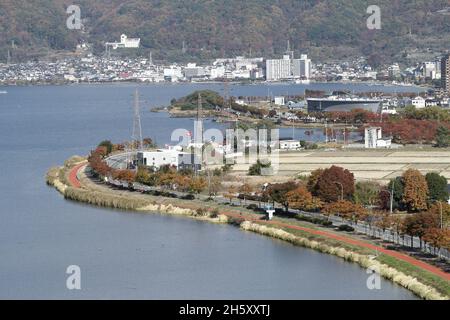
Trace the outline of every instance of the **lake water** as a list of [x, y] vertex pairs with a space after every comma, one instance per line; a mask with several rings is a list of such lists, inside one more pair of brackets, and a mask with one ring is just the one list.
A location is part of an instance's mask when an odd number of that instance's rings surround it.
[[[383, 280], [381, 290], [368, 290], [366, 286], [366, 271], [341, 259], [240, 230], [229, 225], [214, 225], [183, 218], [142, 214], [98, 208], [64, 200], [55, 190], [46, 186], [44, 180], [47, 169], [75, 154], [86, 155], [100, 140], [109, 139], [117, 142], [129, 139], [132, 125], [132, 96], [135, 85], [82, 85], [78, 86], [18, 87], [6, 87], [8, 94], [0, 95], [0, 163], [2, 176], [0, 182], [0, 298], [56, 298], [79, 299], [83, 298], [224, 299], [299, 299], [303, 298], [348, 299], [415, 299], [414, 295], [402, 288]], [[191, 119], [170, 119], [167, 114], [149, 112], [149, 107], [168, 104], [171, 98], [186, 95], [199, 88], [221, 89], [220, 85], [156, 85], [139, 87], [145, 103], [142, 118], [144, 136], [151, 136], [160, 144], [168, 143], [170, 132], [177, 128], [192, 128]], [[266, 95], [268, 88], [275, 94], [300, 92], [304, 86], [295, 85], [275, 86], [237, 86], [232, 86], [232, 95]], [[80, 265], [82, 291], [69, 291], [66, 287], [66, 268], [70, 265]], [[350, 86], [351, 90], [364, 91], [366, 86]], [[209, 122], [207, 127], [217, 125]]]

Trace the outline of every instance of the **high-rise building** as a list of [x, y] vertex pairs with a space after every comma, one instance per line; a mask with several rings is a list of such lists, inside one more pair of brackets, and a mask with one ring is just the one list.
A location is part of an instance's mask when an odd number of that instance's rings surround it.
[[293, 59], [291, 55], [284, 55], [282, 59], [270, 59], [266, 60], [266, 80], [273, 81], [287, 79], [309, 79], [311, 76], [311, 60], [307, 58], [307, 55], [301, 55], [301, 59]]
[[300, 77], [303, 79], [309, 80], [311, 77], [311, 59], [308, 58], [306, 54], [302, 54], [299, 61], [300, 61]]
[[292, 78], [291, 67], [291, 60], [289, 55], [285, 55], [284, 54], [283, 59], [268, 59], [266, 62], [266, 80], [274, 80], [287, 79]]
[[450, 95], [450, 54], [445, 54], [447, 55], [444, 55], [441, 61], [441, 85], [446, 94]]

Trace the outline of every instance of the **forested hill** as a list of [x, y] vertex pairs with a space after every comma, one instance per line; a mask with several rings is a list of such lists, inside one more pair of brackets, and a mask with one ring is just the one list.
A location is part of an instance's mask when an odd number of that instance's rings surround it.
[[[156, 59], [184, 61], [194, 59], [203, 59], [246, 54], [270, 56], [276, 56], [285, 51], [288, 38], [294, 51], [308, 53], [316, 60], [320, 60], [361, 55], [370, 56], [373, 63], [389, 62], [395, 59], [421, 59], [423, 55], [430, 55], [450, 48], [450, 15], [443, 10], [450, 4], [447, 0], [259, 0], [46, 0], [0, 0], [0, 61], [4, 61], [14, 39], [13, 58], [19, 60], [33, 55], [44, 56], [55, 50], [73, 50], [79, 41], [88, 41], [94, 44], [97, 52], [103, 51], [103, 42], [118, 40], [121, 33], [142, 38], [141, 54], [147, 54], [151, 49]], [[66, 26], [66, 7], [74, 2], [80, 6], [85, 28], [83, 32], [68, 30]], [[370, 30], [366, 27], [367, 7], [375, 3], [381, 8], [382, 30]], [[181, 47], [184, 40], [186, 48], [184, 54]]]

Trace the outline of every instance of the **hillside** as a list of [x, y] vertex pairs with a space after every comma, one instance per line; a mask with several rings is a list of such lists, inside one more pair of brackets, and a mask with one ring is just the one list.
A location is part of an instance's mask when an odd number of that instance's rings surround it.
[[[252, 0], [186, 0], [182, 1], [140, 0], [79, 0], [85, 31], [72, 31], [67, 29], [65, 8], [74, 1], [67, 0], [1, 0], [0, 5], [0, 61], [4, 61], [13, 39], [16, 46], [13, 50], [13, 59], [20, 60], [35, 56], [43, 56], [58, 50], [73, 50], [79, 41], [88, 41], [94, 44], [97, 53], [103, 52], [103, 42], [117, 40], [122, 32], [142, 39], [142, 48], [138, 54], [147, 55], [151, 48], [155, 59], [183, 61], [205, 59], [246, 54], [270, 56], [277, 56], [286, 50], [286, 44], [289, 39], [292, 47], [297, 53], [306, 52], [315, 60], [328, 60], [363, 55], [369, 56], [374, 65], [399, 59], [405, 62], [424, 59], [449, 48], [450, 38], [450, 15], [438, 11], [450, 5], [447, 0], [376, 0], [382, 11], [382, 29], [370, 31], [366, 26], [366, 8], [374, 1], [364, 0], [274, 0], [270, 1]], [[186, 45], [186, 52], [181, 51], [183, 40]]]

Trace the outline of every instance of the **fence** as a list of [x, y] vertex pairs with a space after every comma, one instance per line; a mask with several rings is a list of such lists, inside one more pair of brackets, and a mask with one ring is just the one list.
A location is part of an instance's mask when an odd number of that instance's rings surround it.
[[[337, 226], [345, 224], [351, 225], [357, 232], [393, 243], [414, 248], [421, 249], [423, 252], [435, 255], [439, 257], [450, 261], [450, 251], [443, 248], [439, 249], [432, 246], [417, 237], [412, 237], [408, 235], [400, 234], [393, 230], [387, 229], [384, 230], [375, 226], [370, 225], [367, 223], [359, 220], [357, 224], [337, 216], [330, 216], [329, 219], [333, 224]], [[299, 211], [296, 212], [312, 217], [327, 219], [328, 217], [318, 213]]]

